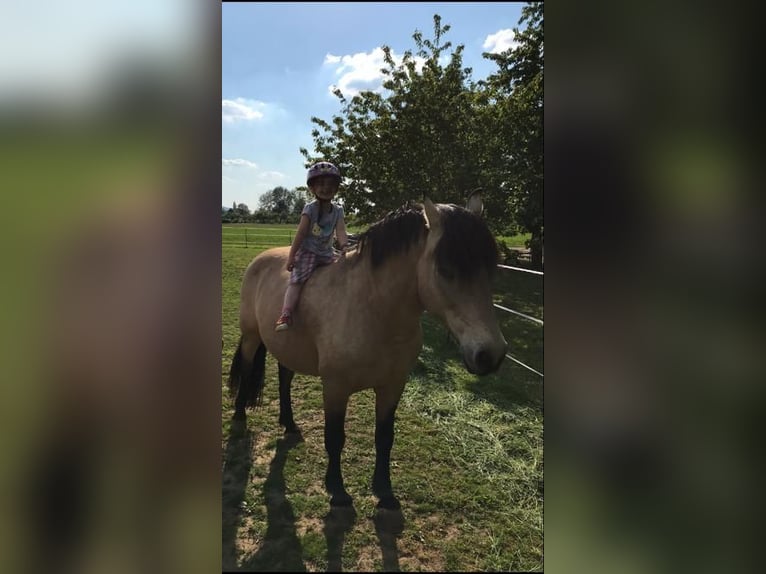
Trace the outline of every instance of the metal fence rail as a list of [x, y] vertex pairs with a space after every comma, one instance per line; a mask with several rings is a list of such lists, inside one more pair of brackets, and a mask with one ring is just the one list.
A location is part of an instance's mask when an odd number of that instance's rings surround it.
[[[542, 326], [544, 325], [543, 321], [520, 312], [503, 306], [498, 304], [492, 304], [497, 308], [501, 310], [521, 317]], [[545, 276], [543, 272], [531, 270], [523, 268], [515, 267], [504, 265], [498, 265], [498, 268], [529, 273], [541, 276]], [[515, 358], [508, 353], [504, 356], [525, 368], [544, 378], [544, 375], [538, 371]]]
[[513, 361], [540, 376], [544, 378], [544, 375], [538, 371], [522, 362], [516, 359], [507, 353], [505, 356], [509, 359]]
[[[229, 246], [240, 246], [246, 248], [259, 245], [266, 246], [285, 246], [292, 244], [293, 232], [283, 233], [266, 234], [261, 233], [267, 229], [260, 229], [255, 230], [246, 228], [228, 227], [221, 228], [229, 231], [222, 231], [222, 245]], [[275, 231], [286, 231], [276, 227]], [[252, 233], [252, 231], [257, 231], [257, 233]]]
[[507, 312], [520, 316], [539, 325], [543, 326], [543, 321], [525, 314], [508, 308], [498, 304], [493, 304], [495, 307]]
[[523, 268], [504, 265], [500, 265], [496, 266], [499, 268], [520, 271], [525, 272], [542, 276], [543, 272], [527, 269]]

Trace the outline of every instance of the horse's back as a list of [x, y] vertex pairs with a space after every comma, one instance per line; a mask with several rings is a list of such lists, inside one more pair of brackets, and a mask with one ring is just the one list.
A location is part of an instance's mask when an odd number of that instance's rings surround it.
[[286, 246], [282, 247], [277, 247], [266, 250], [258, 254], [249, 264], [245, 272], [245, 282], [249, 277], [253, 277], [257, 276], [265, 271], [277, 271], [285, 265], [289, 252], [289, 247]]

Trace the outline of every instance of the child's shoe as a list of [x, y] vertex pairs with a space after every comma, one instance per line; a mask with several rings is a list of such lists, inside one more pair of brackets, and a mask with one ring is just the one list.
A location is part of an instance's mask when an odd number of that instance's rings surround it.
[[275, 331], [281, 331], [285, 330], [289, 328], [291, 323], [291, 318], [290, 314], [282, 313], [275, 325]]

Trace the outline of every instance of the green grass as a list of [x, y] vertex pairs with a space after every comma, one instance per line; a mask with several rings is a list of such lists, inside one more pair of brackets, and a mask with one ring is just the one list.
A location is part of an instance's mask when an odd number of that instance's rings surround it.
[[263, 224], [249, 223], [245, 224], [225, 223], [222, 226], [222, 246], [227, 247], [237, 247], [244, 248], [265, 249], [270, 247], [291, 245], [297, 226], [294, 224]]
[[[291, 245], [298, 224], [269, 224], [247, 223], [223, 223], [222, 228], [222, 243], [224, 247], [235, 247], [261, 249], [277, 246]], [[347, 227], [348, 233], [358, 233], [365, 230], [367, 226], [360, 227]]]
[[[289, 245], [297, 228], [297, 224], [268, 224], [246, 223], [223, 223], [222, 228], [223, 245], [259, 248], [263, 248], [275, 245]], [[511, 236], [498, 236], [497, 240], [510, 248], [525, 248], [525, 242], [531, 237], [528, 233]], [[365, 230], [366, 226], [348, 228], [349, 233], [357, 233]]]
[[531, 233], [523, 233], [511, 236], [497, 236], [496, 238], [499, 243], [504, 243], [507, 247], [512, 248], [525, 248], [525, 242], [531, 238]]
[[[542, 379], [508, 360], [494, 375], [478, 378], [465, 372], [454, 341], [434, 317], [423, 316], [424, 346], [398, 407], [391, 471], [393, 487], [402, 504], [403, 525], [386, 523], [391, 518], [377, 513], [370, 485], [374, 462], [374, 396], [371, 390], [352, 395], [348, 409], [343, 466], [346, 487], [354, 499], [353, 516], [329, 513], [329, 499], [323, 488], [326, 459], [323, 441], [321, 382], [315, 378], [296, 374], [292, 387], [295, 418], [302, 432], [303, 442], [286, 440], [278, 423], [278, 388], [275, 359], [268, 357], [263, 406], [248, 415], [246, 436], [238, 439], [231, 436], [232, 402], [225, 389], [225, 379], [238, 339], [238, 296], [242, 273], [258, 249], [223, 247], [223, 454], [224, 458], [223, 523], [224, 567], [254, 570], [349, 570], [534, 571], [543, 569], [543, 426]], [[497, 300], [542, 319], [542, 280], [535, 276], [499, 270], [496, 286]], [[519, 318], [508, 318], [498, 310], [512, 355], [542, 371], [542, 329]]]

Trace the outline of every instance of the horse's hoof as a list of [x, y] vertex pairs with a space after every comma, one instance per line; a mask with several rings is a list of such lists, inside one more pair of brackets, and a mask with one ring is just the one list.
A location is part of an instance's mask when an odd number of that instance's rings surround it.
[[351, 496], [346, 493], [338, 494], [332, 496], [330, 501], [330, 505], [334, 507], [347, 507], [352, 505], [353, 501]]
[[380, 509], [393, 510], [399, 510], [401, 507], [400, 503], [397, 498], [392, 495], [381, 497], [376, 507]]
[[286, 425], [285, 428], [285, 434], [300, 434], [300, 431], [297, 425], [293, 424], [294, 425]]

